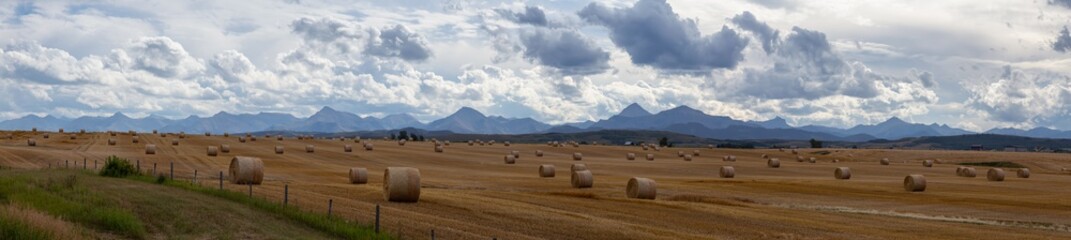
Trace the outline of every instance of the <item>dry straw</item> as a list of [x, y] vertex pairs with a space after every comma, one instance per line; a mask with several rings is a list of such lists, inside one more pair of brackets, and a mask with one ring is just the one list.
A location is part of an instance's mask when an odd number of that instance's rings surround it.
[[510, 154], [514, 156], [514, 157], [519, 159], [520, 155], [520, 152], [516, 150], [512, 150]]
[[364, 149], [367, 151], [373, 151], [374, 147], [374, 146], [371, 142], [368, 142], [364, 143]]
[[156, 151], [156, 145], [152, 144], [147, 144], [145, 147], [145, 154], [151, 155], [155, 155]]
[[175, 146], [179, 145], [179, 140], [177, 139], [172, 139], [171, 141], [171, 145]]
[[700, 156], [700, 151], [698, 150], [693, 150], [693, 151], [692, 155], [695, 156]]
[[626, 155], [626, 159], [629, 160], [635, 160], [635, 154], [633, 153], [627, 153]]
[[363, 184], [367, 183], [368, 177], [368, 173], [366, 168], [360, 168], [354, 167], [356, 168], [351, 168], [349, 171], [349, 179], [351, 184]]
[[1029, 178], [1030, 176], [1030, 169], [1026, 168], [1022, 168], [1017, 171], [1017, 177], [1022, 178]]
[[734, 178], [735, 176], [735, 168], [731, 166], [722, 166], [719, 172], [719, 176], [722, 178]]
[[353, 149], [352, 145], [347, 144], [345, 145], [344, 146], [344, 152], [352, 152], [353, 150]]
[[109, 145], [113, 146], [117, 144], [117, 140], [113, 138], [109, 138], [111, 139], [108, 139], [108, 145]]
[[1005, 177], [1005, 172], [1003, 169], [999, 168], [992, 168], [988, 170], [987, 175], [987, 179], [990, 181], [1003, 181]]
[[685, 155], [683, 151], [677, 151], [678, 158], [679, 157], [683, 157]]
[[220, 147], [220, 152], [223, 153], [229, 153], [230, 151], [230, 146], [227, 144], [221, 144]]
[[648, 161], [652, 161], [655, 160], [655, 155], [653, 154], [648, 153], [647, 155], [646, 153], [646, 158]]
[[957, 176], [965, 177], [969, 177], [971, 178], [976, 177], [977, 173], [974, 167], [958, 167], [957, 170]]
[[883, 165], [888, 165], [890, 164], [890, 160], [887, 158], [883, 158], [880, 160], [880, 164]]
[[315, 149], [313, 145], [306, 145], [305, 148], [306, 153], [314, 153], [315, 151]]
[[504, 146], [509, 147], [511, 145], [510, 141], [504, 141]]
[[573, 154], [573, 160], [576, 161], [581, 161], [582, 159], [582, 153], [578, 153], [578, 152]]
[[928, 167], [932, 167], [934, 162], [932, 161], [934, 160], [924, 160], [923, 162], [923, 166]]
[[572, 164], [570, 168], [570, 172], [572, 172], [588, 170], [588, 169], [585, 164]]
[[683, 158], [684, 161], [692, 161], [693, 159], [692, 155], [685, 155]]
[[593, 174], [588, 170], [583, 170], [577, 171], [571, 173], [571, 183], [572, 187], [577, 188], [591, 188], [593, 185]]
[[399, 139], [398, 144], [399, 146], [403, 146], [405, 145], [407, 141], [404, 139], [400, 140]]
[[646, 178], [633, 177], [628, 181], [626, 191], [627, 198], [644, 199], [655, 199], [657, 194], [656, 181]]
[[926, 181], [924, 176], [919, 174], [912, 174], [907, 176], [906, 176], [903, 182], [904, 189], [909, 192], [920, 192], [925, 191], [926, 187]]
[[505, 164], [514, 164], [516, 162], [516, 158], [512, 155], [505, 155], [503, 159], [504, 159]]
[[850, 168], [846, 167], [839, 167], [835, 169], [834, 175], [836, 179], [846, 180], [851, 178], [851, 173]]
[[780, 162], [778, 158], [771, 158], [767, 160], [767, 166], [771, 168], [779, 168], [780, 166]]
[[208, 146], [207, 149], [207, 155], [213, 157], [217, 156], [218, 154], [218, 148], [215, 146]]
[[814, 157], [809, 157], [808, 160], [809, 163], [816, 163], [817, 161], [818, 160]]
[[27, 140], [27, 145], [31, 147], [37, 146], [36, 145], [36, 140], [32, 138], [31, 138]]
[[284, 154], [285, 152], [285, 148], [282, 146], [275, 146], [274, 148], [274, 152], [277, 154]]
[[540, 177], [547, 178], [551, 178], [555, 177], [556, 174], [554, 165], [548, 164], [544, 164], [539, 166], [539, 173]]
[[264, 175], [264, 168], [263, 161], [259, 158], [251, 157], [237, 156], [232, 159], [229, 167], [230, 181], [235, 184], [246, 184], [253, 185], [262, 183]]
[[535, 156], [540, 157], [542, 157], [544, 154], [542, 150], [535, 150]]
[[421, 191], [420, 176], [419, 170], [415, 168], [405, 167], [389, 167], [385, 169], [383, 185], [384, 196], [387, 201], [398, 202], [417, 202], [419, 199]]

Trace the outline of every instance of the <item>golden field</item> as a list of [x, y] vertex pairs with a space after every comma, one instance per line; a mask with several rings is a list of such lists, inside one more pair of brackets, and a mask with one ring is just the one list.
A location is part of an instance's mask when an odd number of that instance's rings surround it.
[[[818, 158], [818, 163], [800, 163], [791, 152], [774, 149], [752, 150], [691, 148], [664, 148], [658, 151], [622, 146], [551, 147], [544, 144], [527, 144], [471, 146], [456, 141], [437, 154], [431, 142], [408, 142], [403, 147], [392, 141], [372, 140], [374, 151], [366, 151], [352, 140], [308, 140], [263, 138], [241, 144], [237, 137], [187, 135], [177, 147], [170, 144], [178, 135], [139, 134], [140, 143], [134, 144], [125, 132], [112, 137], [105, 133], [49, 133], [49, 140], [28, 132], [2, 132], [0, 136], [13, 135], [12, 139], [0, 139], [0, 167], [26, 169], [67, 166], [81, 168], [84, 158], [93, 169], [95, 160], [103, 166], [103, 158], [112, 155], [139, 161], [142, 171], [149, 172], [155, 162], [158, 174], [167, 174], [172, 162], [177, 179], [192, 180], [195, 169], [202, 185], [217, 186], [219, 171], [225, 172], [233, 155], [260, 157], [265, 163], [265, 182], [253, 188], [254, 196], [282, 202], [284, 185], [289, 185], [290, 203], [308, 211], [326, 211], [329, 198], [334, 201], [334, 214], [370, 224], [376, 204], [381, 205], [383, 230], [406, 239], [425, 239], [433, 229], [440, 239], [691, 239], [1071, 239], [1071, 175], [1062, 168], [1071, 168], [1071, 154], [911, 150], [799, 149], [801, 156]], [[381, 178], [386, 167], [416, 167], [421, 171], [422, 192], [418, 203], [396, 203], [384, 201]], [[1027, 166], [1032, 172], [1030, 178], [1016, 178], [1015, 169], [1005, 169], [1007, 176], [1003, 182], [986, 181], [987, 167], [977, 167], [977, 178], [957, 177], [954, 170], [959, 162], [1010, 161]], [[657, 200], [627, 199], [625, 187], [630, 177], [644, 177], [657, 181]], [[569, 166], [583, 162], [594, 174], [594, 188], [585, 189], [570, 188]], [[925, 192], [906, 192], [901, 184], [907, 174], [924, 174], [928, 183]], [[369, 184], [348, 184], [348, 171], [352, 166], [369, 169]], [[540, 179], [537, 170], [541, 164], [555, 164], [558, 176]], [[232, 152], [208, 158], [205, 147], [229, 144]], [[850, 167], [852, 176], [850, 180], [835, 180], [833, 174], [836, 167]], [[522, 153], [516, 164], [503, 164], [503, 156], [515, 149]], [[720, 166], [735, 166], [736, 178], [719, 178]], [[701, 155], [688, 162], [677, 157], [677, 151], [688, 153], [698, 149]], [[762, 153], [781, 160], [781, 168], [768, 168]], [[145, 143], [157, 145], [156, 155], [145, 155]], [[225, 188], [245, 192], [247, 187], [225, 183]], [[932, 168], [923, 167], [922, 160], [940, 159]], [[722, 161], [724, 155], [737, 155], [737, 162]], [[274, 154], [276, 145], [285, 146], [286, 154]], [[583, 161], [571, 160], [574, 152], [583, 153]], [[884, 167], [877, 162], [888, 157], [893, 163]], [[308, 144], [315, 145], [315, 154], [303, 151]], [[36, 147], [26, 146], [30, 136], [38, 142]], [[342, 151], [345, 144], [354, 145], [352, 153]], [[625, 160], [626, 153], [636, 153], [636, 160]], [[655, 153], [655, 161], [644, 160], [647, 153]], [[116, 138], [118, 145], [108, 146], [108, 138]], [[533, 151], [542, 150], [546, 155], [537, 158]]]

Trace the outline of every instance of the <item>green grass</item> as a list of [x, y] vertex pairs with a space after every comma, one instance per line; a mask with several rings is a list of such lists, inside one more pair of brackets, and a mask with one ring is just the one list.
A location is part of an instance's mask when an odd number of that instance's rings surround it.
[[87, 174], [68, 173], [58, 175], [52, 174], [45, 177], [34, 178], [23, 175], [0, 179], [0, 192], [4, 203], [32, 208], [94, 229], [129, 238], [143, 238], [146, 233], [144, 226], [132, 213], [124, 209], [113, 202], [108, 200], [106, 196], [98, 192], [92, 191], [79, 180]]
[[145, 176], [132, 176], [127, 178], [149, 183], [156, 183], [178, 188], [219, 198], [249, 206], [275, 215], [282, 216], [310, 227], [337, 237], [349, 239], [391, 239], [390, 236], [377, 234], [368, 226], [361, 226], [336, 217], [329, 217], [320, 213], [305, 212], [293, 207], [285, 207], [280, 204], [257, 198], [251, 198], [243, 193], [235, 192], [200, 186], [189, 182], [165, 180], [161, 182], [156, 178]]
[[52, 239], [54, 238], [47, 230], [34, 228], [23, 222], [5, 215], [0, 215], [0, 240], [41, 240]]
[[976, 166], [994, 167], [1005, 168], [1026, 168], [1026, 166], [1017, 163], [1006, 161], [998, 161], [996, 162], [969, 162], [959, 163], [959, 165]]

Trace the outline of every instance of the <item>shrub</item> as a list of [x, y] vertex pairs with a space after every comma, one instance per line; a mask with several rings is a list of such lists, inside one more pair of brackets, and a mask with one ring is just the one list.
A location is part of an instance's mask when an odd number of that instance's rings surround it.
[[101, 176], [112, 177], [116, 177], [120, 178], [125, 177], [132, 175], [139, 175], [138, 170], [125, 159], [119, 158], [115, 156], [111, 156], [106, 159], [105, 165], [102, 169], [100, 173]]

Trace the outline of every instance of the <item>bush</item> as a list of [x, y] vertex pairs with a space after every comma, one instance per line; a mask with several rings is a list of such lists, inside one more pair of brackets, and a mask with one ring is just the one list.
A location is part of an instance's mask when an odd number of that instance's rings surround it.
[[123, 178], [132, 175], [139, 175], [138, 170], [125, 159], [119, 158], [115, 156], [111, 156], [106, 159], [105, 165], [102, 169], [100, 173], [101, 176]]

